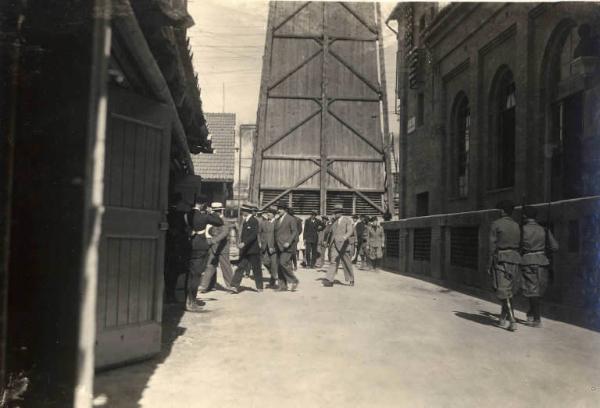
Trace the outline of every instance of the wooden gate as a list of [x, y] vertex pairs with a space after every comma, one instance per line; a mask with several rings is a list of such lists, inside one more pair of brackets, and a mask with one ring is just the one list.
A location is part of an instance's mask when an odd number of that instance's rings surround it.
[[383, 213], [386, 209], [385, 200], [393, 204], [392, 180], [385, 177], [390, 174], [388, 132], [386, 92], [379, 5], [374, 3], [310, 2], [271, 2], [269, 14], [258, 117], [257, 153], [254, 157], [251, 194], [263, 207], [285, 198], [298, 209], [305, 212], [314, 210], [324, 214], [331, 211], [334, 204], [342, 203], [349, 211]]
[[105, 209], [99, 261], [96, 350], [96, 367], [100, 368], [150, 356], [160, 351], [163, 278], [163, 263], [165, 239], [170, 145], [171, 114], [166, 106], [122, 90], [110, 90], [109, 96], [106, 149], [105, 154], [104, 201]]

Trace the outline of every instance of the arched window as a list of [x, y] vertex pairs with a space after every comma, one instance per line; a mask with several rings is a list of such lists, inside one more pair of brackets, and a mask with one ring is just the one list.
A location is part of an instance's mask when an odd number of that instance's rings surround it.
[[558, 76], [561, 81], [566, 79], [572, 74], [571, 69], [571, 62], [573, 61], [574, 51], [577, 44], [577, 41], [575, 33], [575, 28], [571, 28], [565, 36], [564, 42], [560, 56], [560, 60], [558, 66], [559, 72]]
[[491, 141], [492, 188], [506, 188], [514, 186], [515, 178], [516, 121], [516, 88], [512, 72], [506, 67], [501, 67], [496, 76], [493, 89], [490, 109], [492, 110], [490, 127], [491, 133], [495, 136]]
[[467, 197], [469, 184], [469, 159], [471, 120], [469, 101], [465, 94], [461, 92], [455, 99], [452, 115], [452, 122], [453, 144], [452, 148], [453, 166], [452, 172], [453, 182], [453, 192], [456, 197]]

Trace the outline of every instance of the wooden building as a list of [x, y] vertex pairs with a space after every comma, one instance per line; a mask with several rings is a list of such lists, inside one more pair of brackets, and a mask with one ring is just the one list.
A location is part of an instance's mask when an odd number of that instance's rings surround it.
[[350, 212], [373, 214], [384, 214], [393, 198], [389, 152], [386, 92], [379, 5], [374, 3], [312, 2], [270, 2], [257, 123], [258, 133], [250, 196], [264, 207], [283, 199], [288, 200], [298, 214], [308, 214], [312, 209], [322, 214], [330, 213], [334, 205], [340, 203]]
[[211, 154], [199, 154], [193, 157], [194, 168], [195, 172], [202, 175], [202, 195], [207, 197], [210, 202], [216, 201], [225, 204], [226, 200], [232, 198], [233, 194], [235, 147], [235, 133], [236, 117], [234, 113], [207, 113], [205, 115], [207, 121], [207, 125], [210, 133], [211, 143], [214, 150]]
[[211, 151], [185, 31], [193, 22], [185, 10], [186, 1], [111, 0], [46, 2], [33, 0], [25, 2], [9, 2], [7, 9], [0, 10], [2, 25], [0, 34], [2, 123], [1, 178], [2, 192], [0, 294], [0, 391], [6, 385], [7, 373], [23, 372], [31, 381], [24, 405], [28, 407], [90, 407], [94, 369], [148, 357], [160, 351], [164, 245], [169, 192], [197, 185], [190, 154]]

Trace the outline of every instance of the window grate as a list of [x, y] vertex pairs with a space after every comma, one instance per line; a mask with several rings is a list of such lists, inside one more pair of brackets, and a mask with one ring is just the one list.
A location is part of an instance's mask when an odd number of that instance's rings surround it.
[[423, 261], [430, 261], [431, 257], [431, 237], [432, 233], [431, 228], [414, 228], [413, 251], [413, 259]]
[[473, 269], [477, 270], [478, 266], [479, 240], [479, 228], [476, 226], [472, 227], [454, 227], [450, 229], [450, 261], [451, 265]]
[[385, 253], [386, 257], [393, 258], [399, 258], [400, 240], [400, 230], [385, 230]]

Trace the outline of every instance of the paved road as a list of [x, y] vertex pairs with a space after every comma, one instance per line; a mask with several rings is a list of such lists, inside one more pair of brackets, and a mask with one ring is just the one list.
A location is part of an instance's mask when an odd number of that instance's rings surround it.
[[325, 273], [312, 270], [300, 270], [301, 285], [297, 293], [277, 293], [267, 290], [261, 294], [249, 291], [234, 295], [218, 292], [210, 292], [206, 314], [185, 314], [178, 323], [176, 309], [169, 309], [165, 332], [168, 341], [162, 356], [152, 361], [99, 374], [96, 381], [96, 405], [114, 408], [227, 407], [395, 407], [528, 407], [600, 407], [600, 333], [547, 319], [541, 329], [521, 326], [515, 334], [493, 326], [488, 313], [497, 313], [497, 305], [411, 278], [384, 272], [358, 271], [356, 287], [336, 285], [332, 288], [322, 287], [319, 280]]

